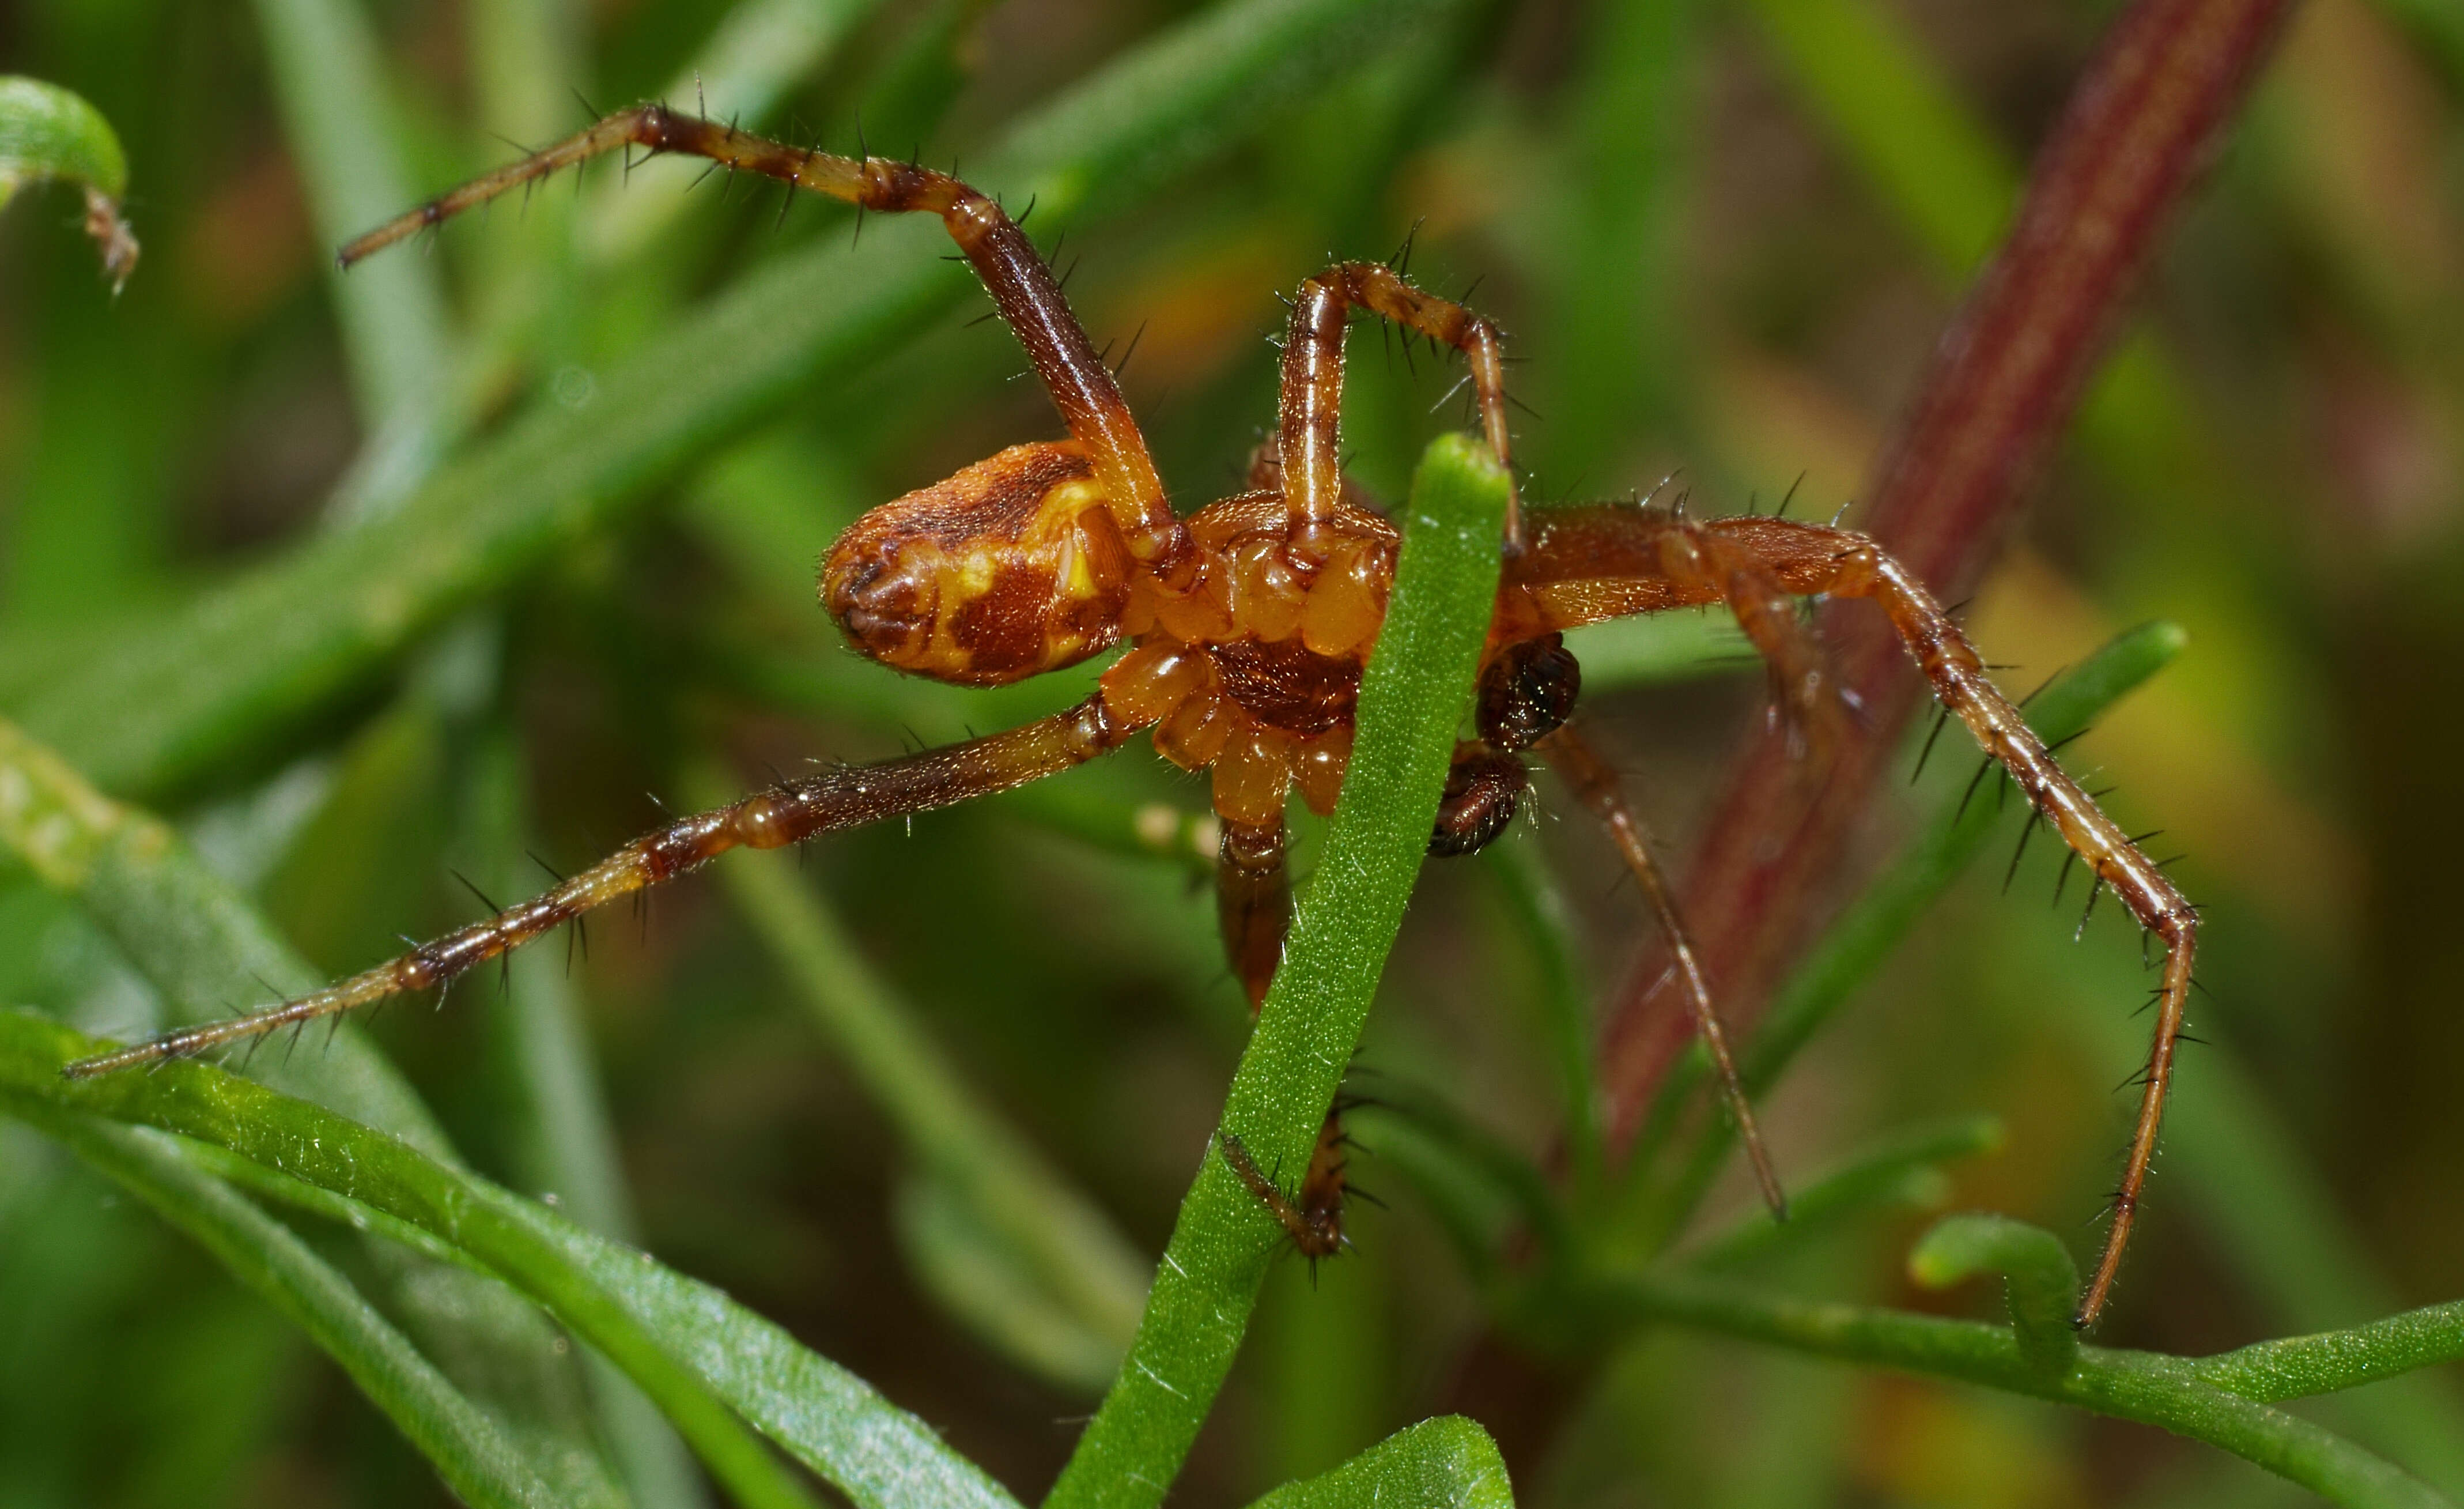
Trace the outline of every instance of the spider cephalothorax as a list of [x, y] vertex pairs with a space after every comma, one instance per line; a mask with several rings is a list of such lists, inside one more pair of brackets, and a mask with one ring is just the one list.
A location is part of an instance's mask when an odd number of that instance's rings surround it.
[[[1109, 753], [1149, 728], [1157, 752], [1185, 769], [1208, 771], [1220, 824], [1219, 915], [1227, 953], [1253, 1004], [1265, 996], [1290, 916], [1283, 817], [1291, 789], [1321, 814], [1334, 808], [1351, 751], [1359, 679], [1385, 616], [1398, 537], [1381, 512], [1347, 485], [1337, 459], [1346, 326], [1359, 313], [1461, 353], [1486, 443], [1509, 461], [1500, 332], [1467, 306], [1424, 293], [1386, 264], [1340, 261], [1300, 284], [1286, 331], [1276, 428], [1242, 492], [1181, 518], [1171, 506], [1137, 425], [1039, 254], [998, 204], [954, 177], [909, 163], [801, 149], [647, 103], [409, 211], [341, 249], [343, 265], [556, 169], [626, 146], [694, 155], [877, 211], [937, 214], [1025, 350], [1070, 436], [1019, 446], [865, 514], [828, 552], [821, 595], [858, 651], [892, 669], [971, 686], [1014, 682], [1131, 643], [1081, 705], [1011, 730], [869, 766], [827, 767], [653, 832], [555, 888], [336, 985], [250, 1016], [189, 1029], [72, 1066], [79, 1076], [199, 1052], [452, 978], [612, 899], [690, 871], [731, 847], [771, 848], [1013, 788]], [[1509, 501], [1501, 582], [1482, 663], [1474, 739], [1460, 743], [1429, 845], [1436, 854], [1472, 853], [1505, 831], [1527, 787], [1524, 751], [1540, 753], [1604, 824], [1662, 927], [1767, 1199], [1781, 1204], [1701, 967], [1617, 775], [1569, 722], [1581, 679], [1561, 632], [1617, 616], [1724, 605], [1767, 662], [1790, 724], [1816, 740], [1837, 709], [1822, 657], [1793, 607], [1802, 595], [1867, 598], [1881, 608], [1933, 690], [2074, 854], [2167, 949], [2139, 1114], [2102, 1256], [2077, 1313], [2083, 1325], [2101, 1310], [2129, 1235], [2169, 1085], [2190, 979], [2197, 916], [2162, 873], [2063, 770], [1991, 681], [1958, 626], [1907, 569], [1860, 534], [1776, 518], [1697, 519], [1638, 501], [1522, 512]], [[1224, 1152], [1305, 1252], [1340, 1246], [1340, 1128], [1331, 1113], [1299, 1201], [1286, 1198], [1228, 1142]]]

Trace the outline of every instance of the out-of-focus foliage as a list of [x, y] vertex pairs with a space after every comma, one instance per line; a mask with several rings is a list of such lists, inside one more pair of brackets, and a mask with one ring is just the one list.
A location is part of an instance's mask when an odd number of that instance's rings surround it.
[[[118, 129], [147, 260], [115, 300], [61, 191], [27, 190], [0, 225], [0, 705], [173, 819], [196, 856], [166, 911], [126, 911], [0, 860], [0, 999], [100, 1033], [245, 1005], [466, 919], [476, 902], [581, 863], [694, 795], [702, 773], [879, 755], [1062, 706], [1084, 682], [952, 695], [853, 661], [811, 601], [812, 559], [855, 512], [1055, 423], [929, 227], [883, 225], [660, 164], [595, 170], [338, 278], [333, 238], [619, 102], [661, 93], [839, 149], [918, 150], [1022, 201], [1055, 162], [1105, 165], [1037, 212], [1098, 344], [1142, 333], [1124, 382], [1184, 508], [1233, 487], [1272, 407], [1275, 298], [1333, 255], [1385, 255], [1417, 226], [1413, 271], [1511, 330], [1530, 497], [1619, 495], [1682, 467], [1701, 504], [1849, 505], [2109, 8], [2054, 0], [1984, 8], [1866, 0], [1417, 5], [1389, 32], [1293, 32], [1327, 53], [1264, 64], [1223, 45], [1168, 94], [1052, 114], [1199, 10], [1104, 3], [405, 4], [62, 0], [11, 13], [0, 68], [73, 88]], [[2464, 1245], [2455, 742], [2464, 605], [2464, 53], [2447, 9], [2422, 0], [2305, 0], [2000, 568], [1965, 617], [2020, 692], [2151, 617], [2188, 632], [2170, 664], [2070, 750], [2209, 909], [2197, 1032], [2137, 1250], [2099, 1343], [2192, 1356], [2454, 1298]], [[1630, 956], [1642, 911], [1571, 800], [1547, 782], [1503, 854], [1424, 870], [1367, 1027], [1356, 1175], [1393, 1207], [1353, 1209], [1353, 1255], [1277, 1266], [1175, 1501], [1341, 1501], [1377, 1463], [1481, 1502], [1491, 1456], [1458, 1412], [1497, 1436], [1521, 1503], [2269, 1503], [2299, 1493], [2221, 1451], [1995, 1391], [1745, 1347], [1695, 1325], [1904, 1365], [1948, 1332], [1893, 1330], [1866, 1350], [1696, 1277], [1577, 1298], [1520, 1293], [1481, 1255], [1606, 1231], [1638, 1261], [1673, 1240], [1742, 1284], [1863, 1306], [2005, 1316], [1988, 1286], [1925, 1291], [1902, 1261], [1939, 1207], [1982, 1207], [2074, 1237], [2109, 1184], [2141, 1041], [2135, 941], [2115, 916], [2047, 915], [2057, 853], [1972, 866], [1827, 1023], [1766, 1102], [1765, 1124], [1810, 1219], [1775, 1242], [1730, 1168], [1692, 1217], [1716, 1130], [1678, 1119], [1666, 1186], [1616, 1186], [1583, 1117], [1589, 1011]], [[698, 879], [495, 976], [297, 1057], [422, 1112], [418, 1142], [715, 1287], [876, 1389], [1022, 1498], [1059, 1473], [1215, 1127], [1248, 1016], [1217, 954], [1194, 785], [1135, 750], [1023, 794], [817, 846], [802, 874]], [[508, 1461], [567, 1498], [695, 1503], [701, 1472], [618, 1370], [406, 1239], [244, 1196], [135, 1132], [78, 1147], [0, 1121], [0, 1500], [36, 1504], [438, 1503], [446, 1490], [385, 1415], [477, 1398]], [[1592, 712], [1673, 855], [1761, 697], [1733, 644], [1689, 621], [1585, 646]], [[2451, 1364], [2292, 1409], [2463, 1498], [2464, 1391]], [[1358, 337], [1346, 427], [1360, 479], [1400, 499], [1454, 374]], [[2353, 1383], [2313, 1355], [2268, 1351], [2147, 1387], [2268, 1400]], [[436, 1365], [364, 1394], [294, 1322], [307, 1315]], [[1877, 854], [1955, 801], [1970, 768], [1945, 754], [1870, 815]], [[259, 649], [220, 605], [298, 604], [317, 597], [318, 655]], [[200, 1192], [175, 1228], [122, 1194], [105, 1165]], [[1929, 1241], [1934, 1277], [2012, 1261], [1992, 1232]], [[596, 405], [649, 401], [663, 427], [577, 449]], [[110, 934], [108, 916], [218, 916], [225, 937]], [[210, 1229], [265, 1256], [258, 1275], [212, 1260]], [[2438, 1356], [2413, 1334], [2369, 1333], [2377, 1358]], [[740, 1458], [729, 1495], [774, 1491]], [[245, 898], [288, 940], [245, 932]]]
[[88, 102], [69, 91], [30, 78], [0, 76], [0, 207], [26, 186], [57, 179], [79, 187], [86, 200], [86, 228], [116, 292], [135, 268], [141, 248], [119, 209], [126, 179], [125, 156], [112, 128]]

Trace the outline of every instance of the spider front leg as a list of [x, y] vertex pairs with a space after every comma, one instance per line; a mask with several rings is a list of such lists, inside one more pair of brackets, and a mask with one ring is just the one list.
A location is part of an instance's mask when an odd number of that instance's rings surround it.
[[65, 1066], [62, 1074], [74, 1079], [192, 1055], [408, 992], [445, 988], [469, 970], [615, 899], [689, 873], [734, 847], [771, 849], [891, 817], [928, 810], [1021, 786], [1110, 753], [1145, 725], [1111, 711], [1099, 694], [1072, 709], [1005, 732], [872, 765], [838, 766], [779, 784], [720, 809], [685, 817], [638, 839], [542, 895], [441, 937], [341, 983], [262, 1011], [193, 1027]]
[[[1486, 440], [1503, 466], [1511, 463], [1500, 332], [1492, 322], [1461, 304], [1426, 294], [1384, 263], [1340, 262], [1304, 282], [1292, 301], [1282, 365], [1277, 443], [1283, 490], [1291, 521], [1293, 544], [1305, 553], [1324, 555], [1318, 540], [1333, 521], [1342, 493], [1339, 420], [1349, 311], [1361, 308], [1464, 353]], [[1523, 534], [1519, 499], [1509, 494], [1506, 532], [1508, 551], [1519, 549]]]
[[870, 157], [853, 158], [794, 146], [648, 102], [608, 116], [579, 134], [427, 202], [344, 245], [336, 259], [343, 267], [492, 198], [609, 152], [634, 147], [703, 157], [729, 170], [752, 171], [874, 211], [936, 213], [987, 289], [1091, 466], [1094, 480], [1132, 558], [1168, 581], [1185, 578], [1191, 564], [1191, 542], [1168, 502], [1156, 469], [1112, 374], [1096, 353], [1044, 259], [999, 204], [957, 179], [915, 164]]
[[1988, 675], [1963, 632], [1907, 568], [1860, 534], [1783, 520], [1750, 517], [1697, 522], [1636, 504], [1602, 504], [1550, 511], [1533, 528], [1527, 551], [1508, 562], [1499, 607], [1500, 633], [1531, 634], [1637, 612], [1728, 602], [1740, 561], [1793, 594], [1869, 598], [1881, 608], [1942, 703], [2009, 774], [2041, 820], [2056, 830], [2091, 877], [2091, 897], [2108, 887], [2167, 948], [2143, 1090], [2105, 1242], [2074, 1320], [2082, 1328], [2095, 1322], [2106, 1302], [2135, 1222], [2170, 1087], [2191, 984], [2198, 921], [2196, 911], [2158, 867], [2066, 772]]

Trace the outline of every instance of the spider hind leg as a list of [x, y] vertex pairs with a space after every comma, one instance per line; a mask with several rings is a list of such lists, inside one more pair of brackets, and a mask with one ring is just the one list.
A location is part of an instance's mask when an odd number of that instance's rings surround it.
[[1962, 722], [2101, 890], [2110, 890], [2167, 948], [2153, 1032], [2123, 1169], [2102, 1250], [2074, 1317], [2082, 1329], [2096, 1321], [2108, 1298], [2138, 1213], [2172, 1080], [2196, 951], [2197, 912], [2157, 865], [2067, 772], [2001, 690], [1957, 623], [1909, 569], [1862, 534], [1792, 521], [1749, 516], [1697, 521], [1637, 505], [1600, 504], [1549, 511], [1538, 519], [1526, 550], [1510, 557], [1500, 603], [1502, 625], [1527, 634], [1633, 613], [1732, 602], [1741, 565], [1749, 581], [1767, 580], [1788, 594], [1867, 598], [1881, 610], [1944, 708]]
[[676, 819], [532, 899], [517, 903], [337, 984], [251, 1014], [203, 1023], [64, 1066], [63, 1076], [74, 1080], [202, 1054], [406, 993], [433, 989], [442, 994], [457, 977], [621, 897], [646, 898], [649, 888], [691, 872], [732, 848], [771, 849], [891, 817], [913, 814], [1018, 787], [1088, 762], [1117, 748], [1142, 724], [1118, 715], [1099, 694], [1073, 708], [1006, 731], [871, 765], [832, 766], [776, 785], [719, 809]]
[[1345, 1171], [1348, 1161], [1339, 1110], [1333, 1110], [1323, 1121], [1307, 1173], [1297, 1190], [1288, 1194], [1259, 1166], [1239, 1138], [1227, 1132], [1218, 1139], [1227, 1165], [1287, 1233], [1295, 1249], [1311, 1261], [1339, 1254], [1350, 1244], [1343, 1231], [1343, 1209], [1347, 1193]]

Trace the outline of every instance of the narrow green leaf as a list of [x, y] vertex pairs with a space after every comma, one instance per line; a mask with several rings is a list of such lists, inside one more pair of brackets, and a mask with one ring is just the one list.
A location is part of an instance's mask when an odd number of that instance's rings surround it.
[[[379, 42], [362, 7], [350, 0], [255, 0], [254, 11], [292, 155], [300, 166], [313, 224], [321, 242], [332, 246], [414, 200], [402, 162]], [[450, 322], [434, 260], [406, 255], [346, 277], [336, 268], [327, 272], [361, 420], [372, 435], [334, 513], [354, 522], [395, 506], [433, 468], [448, 444], [452, 390]]]
[[[1998, 803], [1947, 803], [1921, 839], [1837, 922], [1774, 1004], [1743, 1057], [1741, 1070], [1750, 1090], [1766, 1090], [1831, 1014], [2002, 827]], [[2100, 713], [2177, 658], [2189, 640], [2182, 628], [2162, 621], [2124, 632], [2030, 700], [2028, 723], [2047, 743], [2058, 743], [2081, 732]]]
[[2429, 1366], [2464, 1360], [2464, 1299], [2411, 1310], [2344, 1330], [2269, 1341], [2194, 1362], [2190, 1367], [2204, 1381], [2250, 1399], [2268, 1401], [2306, 1397], [2350, 1388]]
[[68, 1082], [59, 1070], [97, 1046], [91, 1039], [35, 1017], [0, 1015], [0, 1103], [17, 1112], [79, 1112], [151, 1125], [231, 1150], [275, 1175], [255, 1187], [290, 1198], [285, 1187], [307, 1187], [301, 1205], [328, 1212], [361, 1208], [409, 1226], [523, 1293], [619, 1365], [666, 1413], [739, 1503], [806, 1509], [812, 1502], [736, 1417], [739, 1412], [859, 1505], [896, 1509], [1014, 1503], [986, 1476], [863, 1383], [713, 1290], [493, 1184], [433, 1161], [396, 1140], [201, 1063], [176, 1063], [151, 1073]]
[[[791, 87], [827, 66], [847, 35], [869, 19], [880, 0], [742, 0], [727, 11], [698, 54], [671, 78], [661, 98], [683, 108], [708, 108], [750, 130], [763, 130]], [[617, 179], [605, 179], [585, 193], [581, 229], [582, 251], [601, 264], [613, 264], [645, 249], [687, 208], [688, 200], [669, 190], [686, 184], [699, 168], [682, 161], [661, 164], [654, 159], [630, 186]]]
[[1514, 1499], [1504, 1462], [1492, 1438], [1476, 1423], [1463, 1416], [1441, 1416], [1408, 1427], [1337, 1468], [1316, 1477], [1285, 1485], [1257, 1501], [1252, 1509], [1512, 1509]]
[[124, 285], [140, 255], [140, 246], [119, 209], [128, 179], [125, 155], [108, 122], [89, 102], [67, 89], [23, 77], [0, 76], [0, 208], [27, 184], [56, 178], [82, 187], [87, 201], [86, 232], [95, 242], [115, 292]]
[[24, 184], [50, 178], [64, 179], [91, 187], [116, 199], [126, 191], [127, 168], [123, 150], [106, 119], [80, 96], [59, 86], [18, 76], [0, 76], [0, 204]]
[[[102, 796], [72, 767], [12, 725], [0, 721], [0, 846], [18, 856], [49, 888], [79, 900], [137, 971], [158, 989], [174, 1023], [187, 1023], [229, 1012], [233, 1002], [258, 1002], [313, 988], [323, 982], [267, 924], [247, 899], [200, 862], [173, 830], [150, 814]], [[252, 1071], [269, 1083], [387, 1132], [443, 1161], [456, 1156], [433, 1118], [409, 1086], [354, 1027], [338, 1026], [319, 1054], [268, 1056]]]
[[[171, 830], [151, 815], [103, 798], [55, 757], [0, 721], [0, 845], [17, 854], [48, 886], [77, 900], [135, 969], [158, 991], [173, 1021], [186, 1023], [226, 1013], [234, 1002], [260, 1003], [323, 983], [233, 888], [203, 865]], [[538, 1473], [584, 1501], [605, 1501], [616, 1490], [589, 1437], [572, 1357], [561, 1355], [552, 1329], [533, 1308], [489, 1278], [436, 1265], [386, 1242], [369, 1242], [366, 1254], [394, 1314], [458, 1385], [498, 1412]], [[353, 1025], [337, 1022], [313, 1053], [293, 1053], [287, 1045], [253, 1057], [252, 1072], [267, 1082], [389, 1133], [445, 1163], [458, 1157], [415, 1092]]]
[[127, 1127], [18, 1100], [10, 1108], [105, 1173], [213, 1254], [234, 1276], [304, 1330], [436, 1467], [451, 1490], [475, 1509], [513, 1506], [539, 1509], [563, 1501], [529, 1468], [492, 1418], [462, 1394], [336, 1270], [314, 1253], [297, 1234], [193, 1164], [183, 1142], [146, 1128]]
[[1865, 0], [1750, 0], [1750, 9], [1785, 69], [1830, 132], [1948, 276], [1962, 278], [1991, 252], [2017, 198], [2018, 170], [2010, 154], [1971, 115], [1900, 20]]
[[[1357, 743], [1315, 877], [1301, 899], [1284, 959], [1231, 1087], [1218, 1136], [1237, 1136], [1262, 1168], [1304, 1168], [1350, 1059], [1423, 857], [1493, 602], [1508, 477], [1485, 448], [1465, 435], [1443, 435], [1425, 453], [1405, 511], [1403, 544], [1390, 609], [1360, 690]], [[1155, 1504], [1168, 1490], [1238, 1348], [1266, 1266], [1287, 1238], [1211, 1142], [1183, 1205], [1127, 1362], [1046, 1502], [1055, 1506]]]
[[1948, 1199], [1948, 1187], [1939, 1165], [1998, 1149], [2003, 1142], [2002, 1124], [1995, 1117], [1978, 1116], [1900, 1131], [1847, 1158], [1839, 1167], [1791, 1190], [1789, 1220], [1775, 1222], [1767, 1210], [1757, 1209], [1731, 1230], [1692, 1248], [1683, 1257], [1687, 1267], [1700, 1271], [1722, 1270], [1796, 1247], [1846, 1218], [1888, 1204], [1932, 1209]]
[[1732, 1284], [1670, 1276], [1607, 1278], [1595, 1293], [1603, 1315], [1689, 1326], [1850, 1363], [1972, 1383], [2154, 1426], [2219, 1447], [2319, 1493], [2332, 1502], [2366, 1509], [2453, 1509], [2448, 1500], [2419, 1480], [2314, 1422], [2212, 1386], [2199, 1377], [2196, 1364], [2155, 1354], [2082, 1346], [2071, 1369], [2053, 1373], [2031, 1363], [2010, 1328], [1853, 1305], [1772, 1297]]

